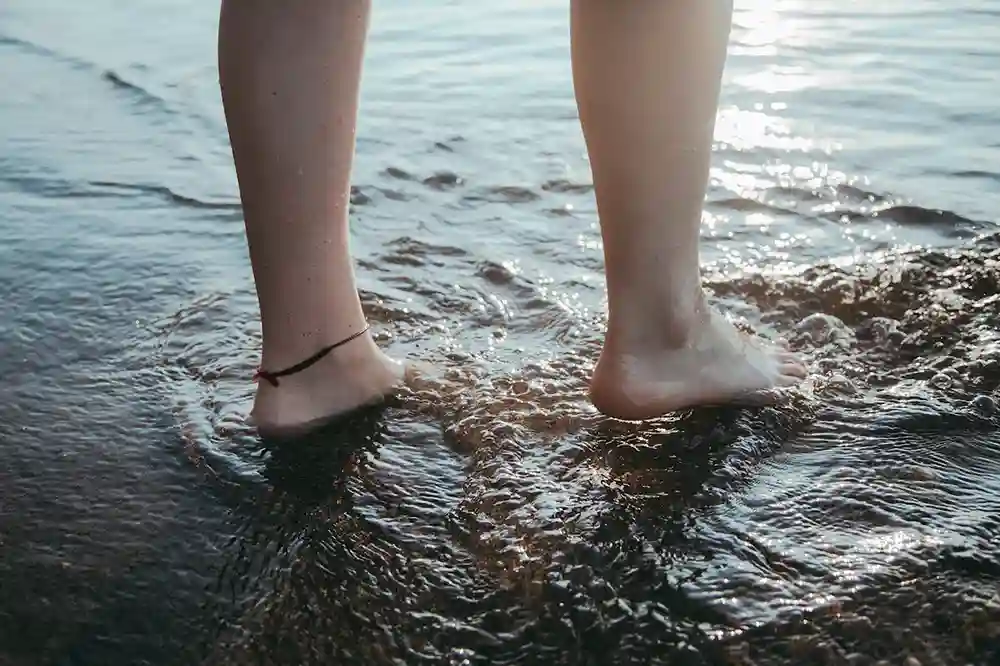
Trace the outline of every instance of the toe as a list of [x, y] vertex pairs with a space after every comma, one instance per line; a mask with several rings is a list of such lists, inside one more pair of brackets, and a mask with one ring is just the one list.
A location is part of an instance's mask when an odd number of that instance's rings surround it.
[[796, 379], [800, 379], [805, 378], [808, 374], [808, 369], [803, 363], [796, 361], [785, 361], [779, 367], [779, 372], [782, 377], [788, 377]]

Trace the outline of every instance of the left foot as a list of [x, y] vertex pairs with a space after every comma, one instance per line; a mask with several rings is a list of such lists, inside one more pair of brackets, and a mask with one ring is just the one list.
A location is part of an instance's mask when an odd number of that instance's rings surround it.
[[404, 382], [406, 366], [383, 353], [369, 336], [364, 337], [332, 352], [314, 365], [298, 373], [280, 378], [280, 385], [276, 387], [263, 380], [259, 381], [251, 417], [253, 425], [261, 432], [281, 434], [298, 431], [382, 399]]

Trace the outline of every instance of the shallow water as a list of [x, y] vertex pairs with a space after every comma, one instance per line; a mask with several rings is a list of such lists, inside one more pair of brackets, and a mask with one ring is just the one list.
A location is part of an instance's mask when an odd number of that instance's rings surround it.
[[599, 235], [569, 76], [565, 2], [441, 3], [433, 9], [397, 0], [378, 2], [370, 46], [354, 196], [354, 227], [365, 301], [380, 340], [396, 355], [431, 361], [440, 373], [390, 406], [291, 450], [267, 451], [244, 426], [259, 338], [236, 189], [216, 85], [214, 2], [15, 1], [0, 8], [0, 385], [0, 664], [876, 664], [990, 664], [1000, 657], [1000, 333], [1000, 247], [996, 72], [1000, 66], [1000, 15], [989, 0], [886, 2], [877, 8], [819, 0], [739, 1], [703, 236], [709, 289], [723, 307], [765, 335], [781, 335], [809, 356], [814, 373], [808, 385], [774, 408], [698, 410], [641, 426], [600, 419], [585, 401], [585, 381], [598, 349], [604, 317]]

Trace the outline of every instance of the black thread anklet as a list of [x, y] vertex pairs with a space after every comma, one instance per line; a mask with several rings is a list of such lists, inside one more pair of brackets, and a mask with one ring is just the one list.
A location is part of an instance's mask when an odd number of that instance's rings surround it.
[[297, 364], [285, 369], [279, 371], [271, 372], [260, 369], [257, 370], [254, 376], [254, 380], [263, 379], [275, 387], [279, 386], [278, 378], [298, 373], [310, 367], [336, 349], [364, 335], [371, 328], [369, 323], [363, 329], [340, 341], [324, 348], [309, 358]]

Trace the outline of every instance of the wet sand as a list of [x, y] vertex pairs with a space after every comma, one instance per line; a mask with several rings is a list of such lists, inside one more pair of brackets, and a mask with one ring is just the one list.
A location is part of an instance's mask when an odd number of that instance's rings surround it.
[[811, 381], [773, 408], [696, 410], [644, 425], [615, 422], [593, 413], [584, 394], [605, 321], [600, 238], [570, 81], [565, 3], [546, 0], [494, 8], [467, 0], [430, 10], [394, 0], [378, 3], [368, 65], [352, 212], [365, 303], [380, 342], [398, 356], [430, 362], [438, 370], [393, 403], [288, 448], [261, 442], [244, 424], [260, 342], [236, 188], [216, 86], [213, 2], [70, 3], [55, 1], [0, 6], [0, 428], [0, 664], [825, 664], [988, 665], [1000, 660], [1000, 302], [1000, 184], [994, 73], [1000, 63], [997, 14], [985, 1], [901, 3], [847, 9], [831, 2], [739, 1], [703, 235], [708, 286], [716, 302], [765, 336], [784, 336], [811, 361]]

